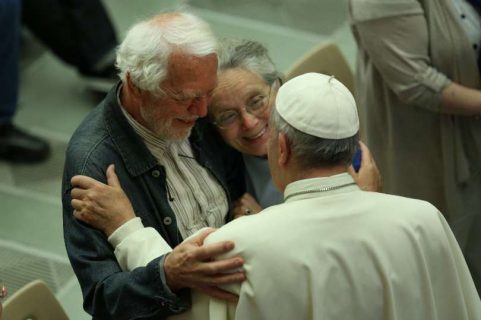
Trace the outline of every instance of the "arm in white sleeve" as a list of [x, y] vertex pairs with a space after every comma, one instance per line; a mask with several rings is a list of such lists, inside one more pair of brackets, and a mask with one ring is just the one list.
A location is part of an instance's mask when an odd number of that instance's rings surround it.
[[114, 231], [108, 239], [109, 243], [115, 248], [114, 253], [123, 271], [130, 271], [138, 267], [147, 265], [151, 261], [156, 258], [173, 250], [156, 230], [150, 227], [144, 227], [139, 217], [135, 218], [130, 220]]

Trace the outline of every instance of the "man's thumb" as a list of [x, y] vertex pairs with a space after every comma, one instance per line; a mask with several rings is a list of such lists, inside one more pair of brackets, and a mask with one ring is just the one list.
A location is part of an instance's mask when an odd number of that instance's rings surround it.
[[115, 173], [115, 167], [112, 163], [108, 168], [106, 173], [107, 177], [107, 181], [109, 186], [114, 187], [121, 187], [120, 183], [116, 174]]

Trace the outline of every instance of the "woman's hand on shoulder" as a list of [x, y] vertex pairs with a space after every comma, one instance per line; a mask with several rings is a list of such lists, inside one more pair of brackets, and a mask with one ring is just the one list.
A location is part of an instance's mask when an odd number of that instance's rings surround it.
[[361, 149], [361, 165], [359, 171], [355, 173], [355, 171], [351, 165], [348, 169], [348, 173], [352, 176], [354, 180], [362, 190], [367, 191], [381, 192], [382, 188], [382, 178], [378, 168], [372, 155], [369, 149], [363, 142], [359, 141], [359, 145]]
[[255, 198], [249, 193], [245, 193], [233, 203], [233, 207], [231, 212], [234, 219], [247, 215], [250, 215], [255, 214], [263, 210], [263, 209], [259, 204]]

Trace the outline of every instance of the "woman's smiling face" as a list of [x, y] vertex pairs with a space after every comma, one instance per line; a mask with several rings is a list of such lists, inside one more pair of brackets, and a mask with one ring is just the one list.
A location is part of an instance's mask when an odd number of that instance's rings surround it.
[[218, 85], [214, 91], [208, 112], [210, 117], [218, 127], [218, 131], [226, 142], [240, 152], [256, 156], [265, 156], [267, 152], [267, 141], [269, 134], [268, 125], [270, 112], [277, 92], [277, 86], [269, 84], [258, 75], [250, 71], [240, 68], [234, 68], [221, 72], [218, 77]]

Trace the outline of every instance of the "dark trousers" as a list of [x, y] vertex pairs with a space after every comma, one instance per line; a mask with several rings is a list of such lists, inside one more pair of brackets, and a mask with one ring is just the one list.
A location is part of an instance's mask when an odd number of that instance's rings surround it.
[[117, 43], [116, 33], [101, 0], [0, 0], [0, 125], [11, 122], [15, 112], [18, 98], [19, 72], [18, 65], [20, 32], [22, 23], [57, 56], [65, 62], [76, 68], [79, 72], [87, 74], [108, 54], [113, 52]]
[[0, 125], [9, 123], [15, 112], [17, 102], [18, 88], [18, 60], [19, 46], [20, 24], [21, 4], [20, 0], [2, 0], [0, 3]]
[[113, 50], [117, 44], [116, 32], [103, 5], [100, 0], [23, 0], [22, 23], [57, 56], [65, 62], [76, 67], [81, 73], [88, 73], [105, 55]]

